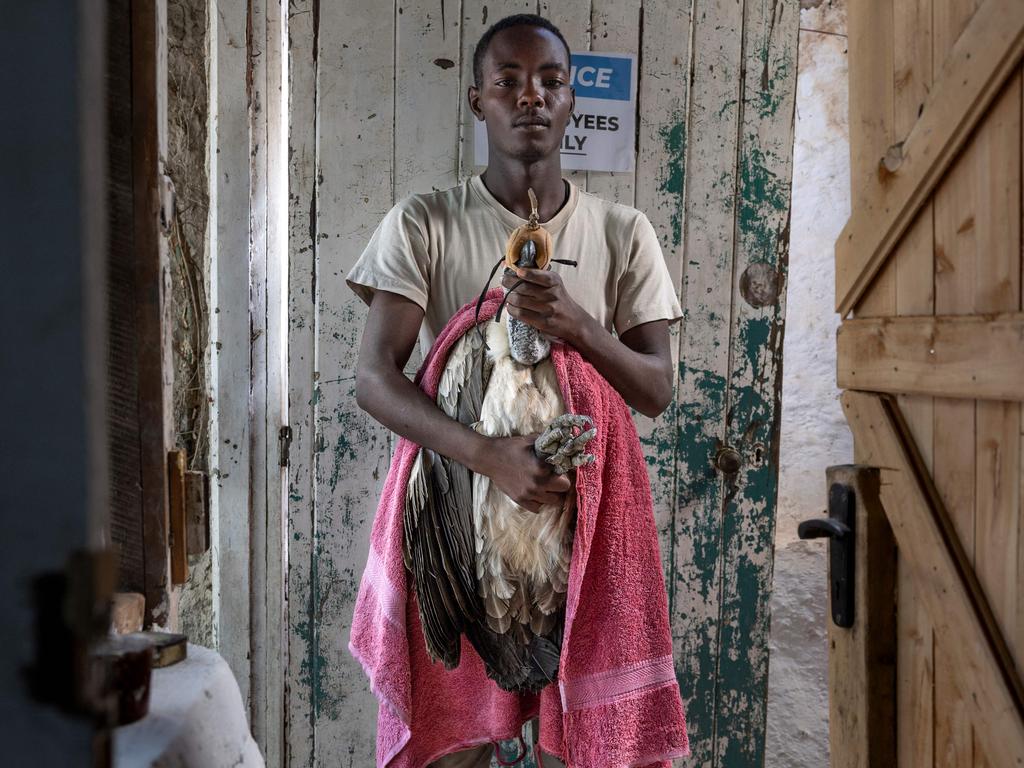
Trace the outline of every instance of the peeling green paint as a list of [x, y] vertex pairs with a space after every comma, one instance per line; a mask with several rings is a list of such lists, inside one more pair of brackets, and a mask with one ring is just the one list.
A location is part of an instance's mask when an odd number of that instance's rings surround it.
[[[660, 169], [636, 177], [637, 187], [658, 188], [651, 213], [674, 276], [682, 280], [685, 326], [674, 326], [672, 340], [695, 353], [680, 363], [676, 385], [680, 397], [641, 434], [661, 531], [673, 628], [678, 680], [687, 703], [694, 754], [688, 764], [722, 768], [754, 768], [763, 754], [764, 685], [767, 679], [767, 607], [777, 474], [778, 366], [782, 333], [780, 307], [753, 310], [734, 299], [729, 282], [754, 260], [785, 268], [788, 147], [775, 139], [787, 137], [785, 113], [793, 91], [795, 36], [792, 5], [768, 2], [701, 6], [694, 63], [673, 61], [656, 87], [676, 91], [660, 100], [659, 126], [651, 127], [641, 151], [657, 154]], [[344, 266], [331, 248], [321, 250], [313, 274], [327, 277], [314, 290], [308, 315], [320, 344], [311, 363], [324, 374], [311, 393], [313, 440], [305, 439], [311, 480], [288, 495], [304, 518], [292, 536], [308, 562], [295, 566], [288, 590], [307, 615], [293, 627], [297, 653], [304, 653], [298, 685], [310, 704], [310, 762], [346, 763], [338, 735], [351, 733], [351, 722], [365, 722], [365, 681], [341, 645], [357, 590], [367, 531], [391, 447], [387, 433], [371, 423], [353, 404], [352, 377], [365, 308], [355, 300], [337, 301]], [[713, 464], [722, 443], [733, 445], [745, 459], [742, 471], [727, 482]], [[690, 232], [712, 220], [706, 246], [683, 253]], [[348, 764], [361, 765], [363, 737], [350, 743]], [[341, 232], [340, 254], [354, 231], [340, 229], [335, 216], [332, 231]], [[502, 745], [504, 759], [517, 755], [516, 742]], [[741, 73], [746, 73], [743, 89], [733, 87]], [[644, 6], [649, 19], [662, 9]], [[764, 456], [756, 465], [749, 458], [755, 451]]]
[[[789, 184], [779, 179], [770, 167], [779, 165], [781, 159], [759, 146], [755, 145], [744, 149], [740, 159], [740, 178], [738, 214], [738, 231], [745, 251], [758, 255], [754, 260], [767, 260], [780, 249], [779, 236], [786, 226], [777, 226], [777, 218], [770, 214], [787, 211], [789, 203]], [[788, 239], [782, 246], [788, 245]]]
[[684, 203], [686, 140], [686, 125], [684, 120], [678, 117], [659, 132], [663, 142], [666, 157], [660, 189], [669, 199], [673, 199], [671, 213], [671, 234], [668, 246], [674, 250], [682, 244], [682, 234]]

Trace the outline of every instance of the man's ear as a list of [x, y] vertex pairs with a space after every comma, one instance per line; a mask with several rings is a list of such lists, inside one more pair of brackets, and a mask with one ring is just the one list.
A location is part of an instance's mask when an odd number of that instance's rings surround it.
[[476, 85], [469, 85], [467, 92], [467, 99], [470, 109], [479, 121], [484, 121], [484, 115], [480, 107], [480, 92]]

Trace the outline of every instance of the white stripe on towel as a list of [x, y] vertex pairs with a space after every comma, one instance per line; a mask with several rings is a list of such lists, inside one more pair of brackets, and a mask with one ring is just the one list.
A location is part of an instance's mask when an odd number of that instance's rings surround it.
[[559, 682], [563, 709], [568, 711], [588, 708], [611, 703], [639, 692], [676, 681], [672, 655], [645, 660], [631, 665], [589, 675], [573, 680]]
[[363, 578], [373, 590], [379, 607], [386, 618], [401, 630], [405, 628], [405, 600], [391, 584], [386, 575], [384, 562], [377, 553], [375, 548], [371, 545]]

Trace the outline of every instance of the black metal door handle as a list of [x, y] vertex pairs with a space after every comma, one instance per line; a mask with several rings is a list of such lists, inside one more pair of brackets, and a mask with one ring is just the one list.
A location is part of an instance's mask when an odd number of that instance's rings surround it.
[[856, 501], [853, 487], [836, 483], [829, 488], [829, 502], [828, 517], [805, 520], [798, 525], [798, 536], [803, 539], [829, 538], [829, 573], [831, 612], [834, 624], [839, 627], [850, 628], [854, 622], [855, 552], [855, 519]]
[[829, 537], [836, 539], [842, 539], [852, 532], [847, 525], [831, 518], [817, 518], [805, 520], [798, 525], [798, 537], [803, 540]]

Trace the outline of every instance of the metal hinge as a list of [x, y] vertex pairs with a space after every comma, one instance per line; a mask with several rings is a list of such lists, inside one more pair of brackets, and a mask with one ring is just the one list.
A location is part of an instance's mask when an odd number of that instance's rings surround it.
[[290, 426], [282, 426], [279, 431], [280, 462], [280, 466], [285, 467], [289, 466], [290, 456], [290, 447], [292, 439], [292, 430]]

